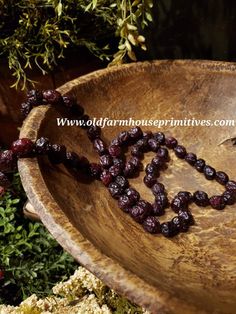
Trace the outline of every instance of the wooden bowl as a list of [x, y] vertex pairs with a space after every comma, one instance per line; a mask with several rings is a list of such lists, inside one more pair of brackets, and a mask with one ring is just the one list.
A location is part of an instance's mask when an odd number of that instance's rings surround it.
[[[106, 188], [99, 182], [78, 181], [62, 166], [52, 167], [45, 157], [38, 159], [23, 159], [19, 161], [19, 169], [23, 184], [30, 201], [36, 210], [44, 224], [62, 246], [78, 261], [117, 292], [154, 313], [162, 314], [171, 313], [189, 314], [194, 313], [235, 313], [236, 303], [236, 206], [229, 206], [222, 211], [190, 205], [197, 222], [188, 233], [183, 233], [171, 239], [167, 239], [160, 235], [151, 235], [144, 232], [142, 228], [118, 208], [116, 201], [111, 198]], [[236, 101], [236, 65], [231, 63], [200, 61], [158, 61], [133, 64], [101, 70], [69, 82], [58, 89], [64, 94], [75, 95], [91, 117], [107, 117], [111, 119], [191, 119], [218, 120], [234, 118]], [[236, 170], [235, 166], [236, 150], [231, 139], [236, 136], [235, 127], [229, 126], [174, 126], [167, 125], [160, 128], [154, 127], [142, 127], [154, 131], [161, 130], [176, 137], [188, 150], [195, 153], [217, 169], [225, 171], [232, 179], [236, 177]], [[98, 160], [84, 130], [78, 127], [57, 127], [56, 118], [64, 115], [49, 106], [42, 106], [34, 109], [25, 122], [21, 131], [21, 137], [28, 137], [34, 140], [40, 136], [48, 136], [52, 142], [63, 143], [70, 149], [85, 155], [92, 161]], [[172, 153], [168, 169], [161, 174], [160, 181], [165, 183], [171, 197], [181, 190], [204, 190], [211, 195], [224, 192], [222, 186], [206, 179], [185, 162], [178, 160]], [[152, 201], [151, 191], [142, 184], [143, 172], [140, 177], [129, 181], [137, 188], [145, 199]], [[107, 127], [102, 130], [105, 140], [111, 140], [121, 130], [128, 127]], [[144, 160], [145, 165], [154, 155], [148, 153]], [[173, 216], [169, 209], [167, 217]]]

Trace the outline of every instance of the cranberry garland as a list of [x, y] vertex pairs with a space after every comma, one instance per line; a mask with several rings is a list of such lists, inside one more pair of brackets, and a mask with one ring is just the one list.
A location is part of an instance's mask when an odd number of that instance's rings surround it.
[[[189, 152], [172, 137], [167, 137], [161, 132], [154, 133], [150, 132], [143, 132], [138, 126], [126, 131], [120, 132], [116, 138], [112, 140], [108, 148], [101, 138], [101, 128], [97, 126], [87, 126], [86, 121], [90, 119], [84, 112], [83, 108], [77, 104], [74, 98], [67, 96], [63, 96], [55, 90], [42, 91], [34, 90], [28, 92], [26, 102], [22, 104], [21, 110], [25, 118], [33, 107], [44, 104], [63, 105], [68, 109], [70, 113], [75, 115], [85, 122], [83, 127], [87, 129], [87, 134], [100, 158], [100, 163], [90, 163], [86, 157], [80, 156], [74, 152], [67, 152], [65, 145], [53, 144], [45, 137], [40, 138], [34, 143], [29, 139], [23, 138], [13, 142], [11, 149], [0, 153], [0, 185], [3, 189], [9, 187], [8, 173], [16, 169], [17, 158], [32, 157], [39, 155], [47, 155], [52, 164], [58, 164], [62, 163], [67, 167], [75, 171], [82, 172], [94, 179], [101, 180], [108, 189], [112, 197], [118, 201], [119, 208], [130, 215], [135, 221], [141, 224], [146, 231], [152, 233], [161, 233], [168, 238], [182, 232], [186, 232], [194, 222], [193, 217], [189, 209], [191, 202], [203, 207], [210, 205], [213, 209], [222, 210], [227, 205], [233, 205], [236, 201], [236, 181], [230, 181], [226, 173], [218, 171], [206, 164], [203, 159], [198, 159], [195, 154]], [[203, 191], [197, 191], [192, 194], [186, 191], [180, 191], [170, 203], [164, 185], [157, 180], [162, 170], [166, 168], [169, 157], [168, 149], [173, 150], [178, 158], [183, 159], [198, 171], [203, 173], [208, 180], [215, 180], [227, 188], [223, 194], [210, 197]], [[145, 152], [153, 151], [155, 155], [150, 164], [146, 164], [144, 181], [145, 185], [152, 190], [155, 200], [152, 204], [140, 198], [140, 194], [134, 188], [130, 187], [128, 179], [139, 174], [142, 165], [141, 161]], [[170, 206], [177, 215], [171, 220], [161, 224], [157, 217], [165, 214], [165, 209]], [[131, 158], [125, 162], [124, 151], [131, 145]]]

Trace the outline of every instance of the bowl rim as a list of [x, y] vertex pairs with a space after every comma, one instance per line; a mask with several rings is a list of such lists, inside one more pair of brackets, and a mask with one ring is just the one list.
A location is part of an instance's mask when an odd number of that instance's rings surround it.
[[[166, 292], [161, 290], [161, 287], [154, 287], [139, 277], [134, 273], [126, 269], [116, 261], [104, 254], [87, 239], [73, 226], [60, 208], [47, 188], [40, 170], [37, 158], [28, 159], [24, 158], [18, 161], [18, 167], [23, 186], [29, 200], [39, 215], [43, 223], [60, 245], [68, 252], [83, 266], [104, 282], [108, 286], [135, 303], [154, 313], [162, 314], [169, 313], [176, 313], [176, 308], [181, 309], [181, 314], [197, 313], [204, 312], [196, 306], [185, 302]], [[198, 60], [163, 60], [159, 61], [147, 61], [134, 63], [102, 69], [77, 78], [66, 83], [57, 89], [63, 94], [67, 93], [75, 86], [87, 84], [91, 82], [96, 84], [98, 80], [107, 75], [125, 75], [148, 70], [157, 70], [157, 66], [164, 70], [168, 67], [178, 66], [199, 67], [218, 72], [227, 72], [231, 73], [236, 71], [236, 63], [216, 61]], [[34, 141], [37, 137], [39, 128], [51, 105], [35, 107], [24, 121], [19, 137], [27, 137]]]

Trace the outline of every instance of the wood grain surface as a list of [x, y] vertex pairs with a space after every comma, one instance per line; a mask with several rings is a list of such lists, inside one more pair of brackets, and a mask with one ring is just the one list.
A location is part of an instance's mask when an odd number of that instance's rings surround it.
[[[99, 182], [87, 182], [81, 178], [77, 180], [62, 166], [52, 167], [45, 157], [38, 159], [23, 159], [19, 161], [19, 169], [23, 184], [31, 203], [48, 229], [62, 246], [69, 252], [83, 265], [119, 293], [156, 314], [185, 314], [208, 313], [235, 314], [236, 299], [236, 206], [228, 206], [224, 211], [217, 211], [210, 208], [200, 208], [191, 204], [196, 223], [188, 233], [179, 235], [171, 240], [159, 235], [154, 236], [144, 232], [142, 228], [118, 208], [116, 201], [111, 198], [106, 188]], [[236, 65], [231, 63], [200, 61], [155, 61], [128, 65], [98, 71], [66, 83], [59, 90], [64, 94], [75, 95], [91, 117], [107, 117], [113, 119], [185, 119], [234, 119], [236, 98]], [[163, 126], [160, 130], [174, 136], [190, 151], [205, 159], [210, 165], [229, 174], [232, 179], [236, 178], [235, 162], [236, 150], [229, 139], [236, 137], [236, 128], [231, 126], [219, 127], [177, 127]], [[56, 118], [67, 114], [58, 112], [50, 106], [42, 106], [34, 109], [26, 120], [21, 131], [21, 137], [29, 137], [33, 140], [40, 136], [48, 136], [52, 142], [64, 144], [71, 150], [84, 154], [92, 161], [98, 160], [84, 131], [78, 127], [57, 127]], [[167, 170], [161, 174], [160, 181], [165, 183], [170, 197], [182, 189], [193, 192], [198, 189], [206, 191], [211, 195], [223, 192], [223, 188], [216, 183], [205, 180], [203, 176], [184, 162], [171, 155], [171, 161]], [[143, 198], [152, 201], [151, 191], [142, 184], [143, 172], [140, 177], [129, 181], [140, 191]], [[104, 138], [109, 142], [123, 127], [107, 127], [102, 130]], [[148, 153], [144, 160], [144, 165], [152, 158], [154, 154]], [[160, 129], [154, 127], [143, 128], [155, 131]], [[169, 209], [167, 218], [173, 216]]]

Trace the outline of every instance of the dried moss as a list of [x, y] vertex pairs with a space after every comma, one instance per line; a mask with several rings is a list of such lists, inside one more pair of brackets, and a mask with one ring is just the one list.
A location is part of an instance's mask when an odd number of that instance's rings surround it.
[[0, 306], [0, 313], [9, 314], [24, 314], [33, 313], [38, 314], [43, 313], [66, 314], [112, 314], [110, 313], [119, 314], [150, 314], [150, 312], [146, 311], [123, 297], [120, 296], [106, 286], [92, 274], [82, 267], [79, 267], [76, 271], [67, 281], [59, 283], [52, 289], [54, 294], [52, 297], [51, 295], [44, 299], [40, 299], [34, 294], [32, 295], [17, 307], [12, 307]]

